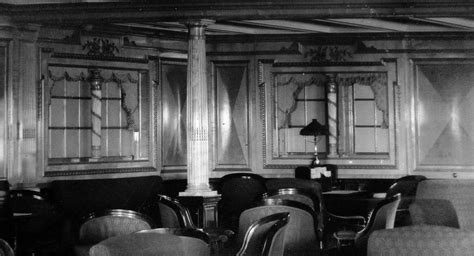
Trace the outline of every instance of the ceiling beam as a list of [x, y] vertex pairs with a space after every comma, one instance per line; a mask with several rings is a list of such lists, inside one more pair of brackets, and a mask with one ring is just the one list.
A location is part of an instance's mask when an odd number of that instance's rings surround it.
[[447, 26], [450, 26], [464, 29], [473, 30], [474, 28], [474, 20], [462, 18], [450, 17], [445, 17], [441, 18], [428, 18], [422, 19], [428, 22], [430, 22]]
[[237, 20], [250, 19], [255, 20], [260, 19], [287, 19], [366, 18], [414, 17], [422, 18], [427, 17], [433, 18], [440, 17], [474, 17], [474, 1], [450, 0], [415, 0], [390, 2], [379, 0], [367, 0], [363, 1], [357, 0], [297, 0], [293, 1], [274, 0], [270, 1], [256, 0], [203, 0], [199, 1], [185, 0], [162, 0], [158, 3], [154, 2], [145, 3], [138, 1], [117, 2], [113, 3], [108, 2], [58, 4], [22, 5], [0, 4], [0, 13], [4, 13], [12, 17], [16, 22], [38, 23], [47, 22], [53, 23], [64, 22], [70, 23], [99, 22], [130, 22], [178, 20], [189, 19], [205, 19], [222, 20], [233, 19]]
[[356, 18], [358, 19], [351, 18], [347, 19], [328, 19], [328, 21], [335, 22], [339, 24], [345, 24], [355, 26], [378, 29], [381, 30], [387, 30], [399, 32], [434, 32], [445, 31], [443, 32], [456, 31], [452, 27], [423, 25], [410, 23], [410, 19], [409, 21], [408, 18], [406, 23], [402, 22], [399, 22], [377, 19], [368, 18], [370, 19], [364, 19]]
[[243, 24], [248, 24], [252, 25], [268, 27], [282, 29], [286, 30], [303, 32], [308, 33], [357, 33], [378, 32], [378, 31], [363, 29], [359, 29], [351, 27], [352, 28], [344, 28], [336, 27], [325, 25], [317, 24], [309, 22], [294, 21], [282, 20], [246, 20], [242, 21], [235, 21]]

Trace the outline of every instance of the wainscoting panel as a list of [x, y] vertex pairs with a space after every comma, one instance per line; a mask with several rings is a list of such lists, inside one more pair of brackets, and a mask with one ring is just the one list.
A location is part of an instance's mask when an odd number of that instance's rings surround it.
[[249, 125], [248, 114], [249, 95], [248, 62], [224, 62], [222, 63], [214, 63], [215, 84], [216, 106], [216, 130], [217, 128], [215, 153], [216, 157], [216, 168], [226, 168], [230, 167], [249, 168], [249, 134], [248, 129]]
[[416, 170], [437, 170], [472, 169], [474, 165], [474, 89], [473, 85], [474, 77], [474, 59], [468, 60], [438, 60], [434, 59], [426, 60], [414, 60], [415, 87], [416, 93], [415, 99], [416, 119]]
[[180, 167], [185, 170], [187, 161], [186, 126], [186, 91], [187, 87], [186, 80], [187, 69], [186, 62], [163, 61], [161, 64], [161, 87], [162, 93], [161, 97], [162, 103], [162, 144], [161, 142], [162, 164], [163, 167]]

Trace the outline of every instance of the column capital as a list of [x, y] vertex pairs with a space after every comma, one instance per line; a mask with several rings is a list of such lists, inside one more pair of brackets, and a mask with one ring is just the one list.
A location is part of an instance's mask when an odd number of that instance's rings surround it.
[[189, 19], [181, 21], [182, 24], [184, 24], [189, 27], [205, 27], [207, 26], [215, 23], [215, 21], [210, 19]]
[[100, 74], [100, 70], [96, 69], [90, 69], [89, 72], [90, 74], [88, 78], [87, 79], [90, 84], [91, 88], [91, 90], [101, 90], [103, 79]]
[[331, 93], [336, 93], [336, 87], [335, 76], [333, 75], [327, 75], [327, 80], [328, 78], [327, 84], [328, 92]]
[[207, 26], [214, 23], [214, 21], [213, 20], [201, 19], [197, 19], [195, 20], [187, 20], [182, 23], [186, 25], [188, 29], [189, 40], [190, 39], [204, 39], [205, 37], [205, 30]]

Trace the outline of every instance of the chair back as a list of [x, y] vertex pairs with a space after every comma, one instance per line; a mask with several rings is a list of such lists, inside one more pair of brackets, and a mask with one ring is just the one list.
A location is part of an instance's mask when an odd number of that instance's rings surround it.
[[[297, 178], [279, 178], [277, 179], [270, 179], [266, 181], [267, 190], [271, 192], [272, 191], [281, 189], [291, 189], [286, 191], [284, 190], [282, 192], [287, 194], [291, 192], [297, 192], [300, 194], [309, 195], [313, 201], [313, 208], [318, 214], [318, 222], [317, 220], [318, 228], [318, 235], [321, 240], [323, 235], [322, 232], [324, 229], [325, 223], [324, 202], [322, 196], [322, 189], [321, 185], [318, 181], [314, 180]], [[301, 196], [293, 196], [293, 200], [302, 201], [304, 200], [300, 199], [295, 198]], [[292, 197], [290, 196], [279, 196], [283, 199], [283, 197]]]
[[426, 179], [426, 177], [421, 175], [409, 175], [400, 178], [395, 181], [389, 188], [386, 193], [386, 198], [389, 198], [394, 196], [399, 193], [400, 193], [402, 198], [405, 197], [412, 197], [416, 195], [416, 193], [417, 187], [419, 182]]
[[149, 217], [141, 213], [130, 210], [116, 209], [106, 210], [106, 211], [91, 213], [80, 226], [79, 233], [79, 239], [82, 244], [95, 244], [108, 238], [127, 234], [139, 231], [153, 228], [154, 224]]
[[386, 193], [386, 198], [390, 198], [399, 193], [401, 194], [401, 200], [398, 207], [395, 226], [402, 226], [411, 225], [412, 221], [411, 216], [408, 209], [411, 204], [415, 198], [417, 187], [420, 181], [427, 179], [426, 177], [421, 175], [409, 175], [400, 178], [395, 181], [389, 188]]
[[284, 249], [284, 234], [285, 228], [289, 220], [290, 212], [283, 212], [270, 215], [262, 218], [252, 223], [245, 233], [242, 245], [240, 249], [236, 255], [239, 256], [249, 255], [262, 256], [274, 256], [283, 255]]
[[242, 212], [239, 221], [238, 243], [243, 245], [243, 235], [253, 223], [266, 216], [277, 213], [288, 212], [290, 213], [290, 218], [285, 230], [284, 243], [284, 255], [319, 255], [319, 240], [316, 232], [316, 228], [315, 224], [317, 219], [317, 213], [315, 212], [308, 206], [299, 202], [279, 199], [270, 199], [266, 198], [257, 203], [254, 207], [248, 209]]
[[0, 180], [0, 218], [4, 218], [9, 217], [9, 216], [11, 213], [9, 206], [9, 202], [10, 192], [9, 184], [7, 180]]
[[161, 227], [168, 228], [188, 228], [195, 229], [196, 227], [192, 219], [188, 208], [184, 207], [178, 200], [172, 198], [165, 195], [158, 195], [158, 203], [160, 215]]
[[218, 204], [219, 214], [219, 220], [220, 226], [236, 231], [239, 225], [238, 222], [240, 214], [246, 209], [250, 208], [255, 201], [261, 198], [266, 191], [265, 180], [262, 176], [251, 173], [234, 173], [223, 176], [220, 180], [218, 186], [218, 193], [221, 194], [221, 199]]
[[423, 199], [441, 199], [450, 201], [456, 212], [460, 228], [462, 229], [474, 231], [474, 182], [470, 179], [428, 179], [419, 183], [416, 194], [416, 200]]
[[451, 201], [443, 199], [416, 199], [409, 207], [409, 213], [411, 217], [411, 221], [413, 225], [428, 225], [445, 226], [457, 228], [461, 228], [460, 227], [457, 214]]
[[414, 225], [391, 229], [379, 230], [375, 231], [369, 238], [368, 245], [367, 256], [381, 256], [392, 255], [415, 256], [425, 255], [436, 256], [454, 255], [457, 256], [472, 256], [474, 251], [474, 234], [472, 231], [443, 226], [429, 225]]
[[60, 236], [63, 225], [63, 217], [50, 201], [46, 198], [39, 191], [19, 189], [10, 191], [10, 207], [13, 213], [14, 214], [20, 214], [21, 221], [17, 222], [15, 226], [15, 231], [17, 232], [16, 241], [17, 246], [21, 252], [27, 254], [33, 252], [38, 253], [39, 250], [53, 250], [55, 245], [59, 244]]
[[357, 248], [362, 251], [366, 252], [368, 238], [373, 231], [384, 229], [390, 229], [394, 228], [396, 212], [401, 199], [401, 195], [397, 194], [378, 203], [376, 207], [372, 211], [370, 214], [369, 219], [365, 228], [357, 233], [355, 239], [355, 243]]
[[296, 201], [304, 204], [309, 206], [310, 207], [314, 210], [319, 208], [318, 205], [318, 199], [313, 196], [307, 191], [303, 189], [293, 188], [279, 188], [281, 189], [273, 190], [269, 190], [266, 194], [266, 198], [274, 198], [279, 199]]
[[10, 186], [8, 182], [8, 180], [4, 179], [0, 181], [0, 226], [3, 228], [0, 228], [0, 237], [6, 239], [11, 242], [13, 228], [12, 225], [12, 214], [9, 203], [10, 193]]
[[206, 233], [202, 231], [194, 229], [166, 228], [158, 228], [156, 229], [145, 230], [121, 236], [118, 236], [107, 239], [93, 246], [90, 250], [90, 256], [101, 256], [105, 255], [112, 256], [124, 256], [128, 255], [133, 256], [137, 255], [144, 256], [166, 255], [169, 256], [209, 256], [210, 252], [209, 239]]

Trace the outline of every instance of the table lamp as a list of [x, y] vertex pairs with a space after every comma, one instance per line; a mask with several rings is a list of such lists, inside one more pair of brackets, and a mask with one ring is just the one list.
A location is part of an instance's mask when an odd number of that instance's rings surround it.
[[318, 157], [317, 143], [317, 139], [319, 135], [327, 135], [328, 131], [328, 130], [327, 126], [321, 124], [316, 120], [318, 119], [313, 119], [310, 123], [300, 130], [300, 135], [305, 136], [314, 136], [314, 160], [312, 166], [316, 166], [320, 164], [320, 161]]

